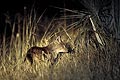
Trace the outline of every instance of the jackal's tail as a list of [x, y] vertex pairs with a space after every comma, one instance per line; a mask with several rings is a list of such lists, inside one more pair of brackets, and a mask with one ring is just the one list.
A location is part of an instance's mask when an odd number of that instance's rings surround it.
[[31, 64], [32, 66], [33, 62], [33, 58], [31, 54], [27, 54], [24, 60], [25, 63], [26, 59], [28, 59], [28, 60]]

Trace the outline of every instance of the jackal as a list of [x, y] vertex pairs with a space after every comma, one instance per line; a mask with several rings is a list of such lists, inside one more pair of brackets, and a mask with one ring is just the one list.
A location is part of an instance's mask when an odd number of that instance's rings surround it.
[[[34, 46], [30, 48], [27, 52], [26, 56], [24, 60], [25, 63], [26, 59], [28, 59], [28, 60], [31, 64], [32, 66], [33, 62], [33, 59], [36, 57], [40, 59], [41, 60], [42, 60], [42, 56], [45, 58], [47, 58], [47, 54], [51, 54], [50, 55], [53, 53], [67, 53], [68, 51], [67, 47], [66, 46], [64, 42], [63, 44], [63, 42], [59, 40], [57, 44], [49, 44], [48, 46], [42, 47]], [[44, 53], [43, 54], [43, 52], [44, 52]]]

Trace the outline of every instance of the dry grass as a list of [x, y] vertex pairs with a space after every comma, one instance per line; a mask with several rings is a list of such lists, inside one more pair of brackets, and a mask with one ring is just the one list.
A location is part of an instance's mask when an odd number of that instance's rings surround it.
[[[104, 34], [99, 34], [102, 35], [103, 40], [106, 45], [104, 46], [98, 43], [98, 41], [96, 40], [94, 32], [91, 32], [92, 27], [91, 25], [91, 29], [89, 24], [84, 26], [80, 24], [76, 26], [73, 21], [71, 25], [70, 25], [61, 21], [61, 20], [56, 21], [54, 18], [49, 22], [48, 21], [48, 25], [43, 25], [45, 29], [44, 30], [41, 23], [39, 23], [39, 22], [42, 16], [42, 15], [38, 18], [37, 19], [36, 14], [34, 11], [27, 15], [24, 15], [23, 19], [19, 19], [22, 17], [18, 15], [15, 21], [11, 26], [12, 34], [9, 40], [4, 36], [0, 47], [1, 56], [0, 59], [0, 79], [3, 80], [109, 80], [118, 79], [119, 77], [118, 72], [119, 74], [119, 65], [118, 60], [120, 59], [119, 56], [117, 42], [112, 38], [104, 36], [106, 35]], [[24, 63], [24, 58], [27, 51], [30, 47], [35, 45], [39, 46], [43, 46], [47, 45], [52, 42], [54, 42], [55, 38], [59, 36], [61, 36], [64, 41], [65, 42], [69, 42], [75, 50], [75, 54], [71, 54], [67, 53], [61, 56], [61, 57], [55, 65], [51, 65], [51, 63], [46, 60], [43, 62], [37, 62], [32, 65], [32, 66], [27, 62]], [[18, 29], [16, 33], [15, 31], [16, 26]], [[43, 33], [39, 31], [42, 31], [43, 28]], [[67, 25], [65, 27], [64, 23], [65, 24]]]

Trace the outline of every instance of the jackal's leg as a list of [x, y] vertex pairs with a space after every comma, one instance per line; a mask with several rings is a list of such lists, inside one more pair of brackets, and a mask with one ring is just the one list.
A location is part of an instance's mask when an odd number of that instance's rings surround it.
[[56, 55], [58, 56], [54, 59], [54, 63], [57, 63], [59, 59], [61, 59], [62, 54], [63, 56], [63, 52], [60, 52]]
[[44, 59], [46, 59], [47, 58], [46, 54], [43, 54]]

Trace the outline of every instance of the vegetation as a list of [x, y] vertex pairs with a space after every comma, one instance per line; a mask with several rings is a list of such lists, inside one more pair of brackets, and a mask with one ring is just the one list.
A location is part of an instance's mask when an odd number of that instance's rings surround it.
[[[49, 20], [43, 20], [45, 11], [42, 13], [40, 17], [39, 17], [33, 8], [30, 13], [25, 10], [24, 15], [18, 14], [16, 14], [13, 23], [7, 16], [6, 20], [6, 24], [11, 27], [11, 31], [12, 33], [10, 37], [11, 38], [6, 38], [7, 31], [6, 33], [6, 30], [3, 36], [2, 36], [0, 48], [0, 79], [3, 80], [116, 80], [120, 79], [119, 72], [120, 74], [120, 68], [119, 70], [120, 64], [119, 43], [117, 39], [116, 38], [116, 30], [115, 21], [111, 20], [112, 21], [114, 21], [110, 24], [106, 23], [108, 27], [104, 24], [107, 21], [104, 21], [106, 17], [101, 15], [105, 15], [107, 14], [101, 12], [101, 14], [97, 15], [98, 14], [95, 8], [99, 8], [93, 5], [94, 4], [92, 0], [90, 0], [92, 5], [89, 7], [86, 0], [84, 0], [82, 3], [88, 7], [86, 10], [82, 11], [77, 11], [55, 7], [53, 8], [57, 8], [66, 12], [66, 15], [64, 12], [63, 16], [59, 17], [54, 16], [53, 19]], [[31, 47], [35, 45], [42, 47], [47, 45], [53, 42], [59, 35], [65, 43], [69, 43], [74, 50], [73, 54], [67, 53], [61, 55], [57, 62], [53, 65], [51, 65], [51, 62], [45, 59], [44, 60], [39, 62], [35, 61], [33, 65], [31, 66], [28, 62], [24, 62], [24, 60], [27, 50]], [[53, 58], [56, 58], [57, 53], [53, 53]], [[106, 20], [111, 16], [107, 15], [108, 16], [109, 16]]]

